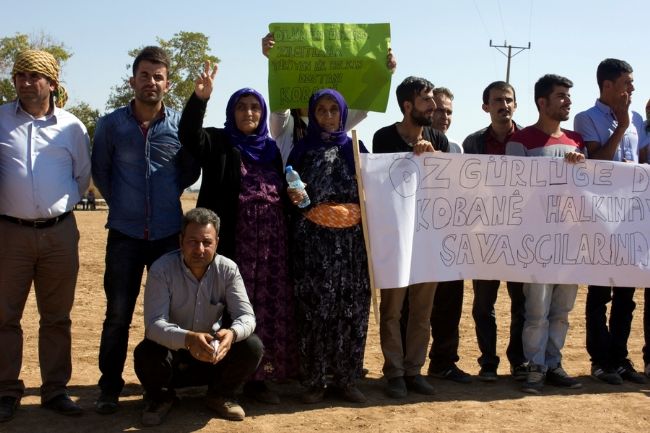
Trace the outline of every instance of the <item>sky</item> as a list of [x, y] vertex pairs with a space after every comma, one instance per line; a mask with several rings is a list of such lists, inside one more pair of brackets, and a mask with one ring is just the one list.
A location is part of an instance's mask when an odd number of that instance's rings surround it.
[[73, 52], [72, 58], [65, 63], [62, 77], [70, 96], [69, 105], [84, 101], [103, 112], [111, 90], [127, 73], [126, 67], [131, 61], [128, 50], [156, 43], [156, 36], [167, 40], [180, 31], [202, 32], [208, 36], [212, 54], [222, 59], [204, 125], [222, 127], [225, 120], [225, 107], [229, 96], [241, 87], [253, 87], [268, 96], [268, 62], [261, 52], [261, 39], [268, 31], [269, 22], [391, 23], [391, 46], [398, 63], [392, 82], [390, 99], [385, 113], [371, 113], [357, 128], [359, 137], [369, 145], [375, 130], [403, 119], [394, 95], [395, 87], [406, 77], [412, 75], [425, 77], [436, 85], [450, 88], [455, 95], [453, 121], [447, 136], [460, 143], [469, 134], [489, 124], [489, 117], [481, 108], [481, 92], [492, 81], [505, 79], [507, 58], [489, 43], [532, 47], [512, 58], [510, 81], [517, 93], [518, 108], [513, 119], [523, 125], [533, 124], [538, 118], [532, 95], [535, 81], [547, 72], [562, 75], [573, 80], [571, 119], [562, 126], [572, 130], [573, 115], [592, 106], [599, 95], [595, 75], [598, 63], [608, 57], [624, 59], [634, 67], [635, 91], [632, 97], [632, 109], [644, 115], [646, 102], [650, 97], [650, 56], [646, 47], [649, 7], [647, 0], [591, 1], [488, 0], [422, 1], [376, 0], [279, 1], [265, 0], [196, 2], [112, 0], [107, 2], [32, 0], [28, 2], [2, 2], [3, 21], [0, 38], [18, 33], [48, 34]]

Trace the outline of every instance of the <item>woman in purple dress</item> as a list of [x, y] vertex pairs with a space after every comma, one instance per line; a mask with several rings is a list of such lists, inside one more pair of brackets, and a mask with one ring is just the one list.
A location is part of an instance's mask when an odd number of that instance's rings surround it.
[[260, 93], [250, 88], [240, 89], [231, 96], [226, 109], [225, 128], [203, 128], [203, 119], [217, 69], [211, 70], [207, 63], [201, 77], [197, 79], [194, 93], [187, 102], [179, 126], [179, 140], [202, 164], [203, 176], [197, 206], [212, 209], [221, 217], [218, 253], [234, 260], [239, 268], [256, 315], [257, 325], [255, 331], [265, 345], [264, 356], [257, 371], [244, 389], [245, 393], [265, 403], [278, 404], [280, 398], [267, 387], [265, 379], [284, 379], [295, 376], [298, 364], [295, 337], [294, 302], [293, 290], [288, 273], [287, 225], [285, 216], [286, 188], [281, 157], [274, 140], [268, 135], [266, 102]]
[[[309, 207], [300, 211], [295, 206], [296, 216], [291, 232], [293, 267], [296, 294], [301, 371], [307, 390], [302, 397], [304, 403], [315, 403], [323, 400], [328, 382], [327, 377], [331, 374], [333, 387], [339, 390], [346, 400], [358, 403], [366, 402], [366, 398], [354, 383], [361, 376], [369, 313], [370, 293], [367, 260], [361, 224], [359, 201], [353, 158], [352, 141], [344, 131], [347, 115], [347, 105], [341, 94], [334, 90], [324, 89], [313, 94], [309, 102], [309, 123], [306, 137], [297, 143], [289, 157], [289, 162], [300, 174], [312, 203]], [[297, 203], [301, 196], [291, 189], [292, 202]]]

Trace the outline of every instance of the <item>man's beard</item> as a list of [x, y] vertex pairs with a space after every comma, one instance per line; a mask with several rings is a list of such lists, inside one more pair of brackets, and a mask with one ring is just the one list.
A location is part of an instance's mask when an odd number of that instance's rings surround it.
[[414, 108], [411, 113], [410, 115], [412, 120], [416, 125], [421, 126], [431, 126], [433, 121], [432, 117], [425, 117], [424, 112], [422, 111], [417, 110]]

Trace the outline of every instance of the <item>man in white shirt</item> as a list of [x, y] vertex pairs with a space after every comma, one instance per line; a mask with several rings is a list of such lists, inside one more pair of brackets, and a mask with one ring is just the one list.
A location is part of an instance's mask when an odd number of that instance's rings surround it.
[[0, 249], [0, 348], [0, 422], [12, 419], [24, 393], [24, 384], [19, 378], [22, 361], [23, 338], [20, 322], [30, 289], [33, 282], [40, 315], [39, 340], [39, 358], [41, 362], [41, 406], [65, 415], [80, 415], [83, 411], [68, 396], [66, 387], [71, 375], [71, 313], [79, 264], [78, 251], [79, 234], [72, 210], [88, 187], [90, 178], [89, 138], [85, 126], [73, 115], [61, 109], [67, 99], [65, 91], [59, 83], [59, 65], [52, 55], [44, 51], [26, 50], [17, 56], [12, 72], [12, 78], [18, 96], [17, 100], [0, 106], [0, 238], [2, 242]]

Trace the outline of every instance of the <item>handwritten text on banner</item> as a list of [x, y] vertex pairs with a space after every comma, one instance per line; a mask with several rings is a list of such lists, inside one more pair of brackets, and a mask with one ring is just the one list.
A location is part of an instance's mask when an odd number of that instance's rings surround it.
[[529, 158], [498, 156], [441, 154], [415, 157], [411, 154], [361, 154], [361, 162], [376, 285], [380, 288], [400, 287], [420, 282], [465, 279], [492, 279], [523, 282], [592, 284], [643, 287], [650, 284], [650, 166], [591, 160], [575, 165], [567, 164], [560, 158]]

